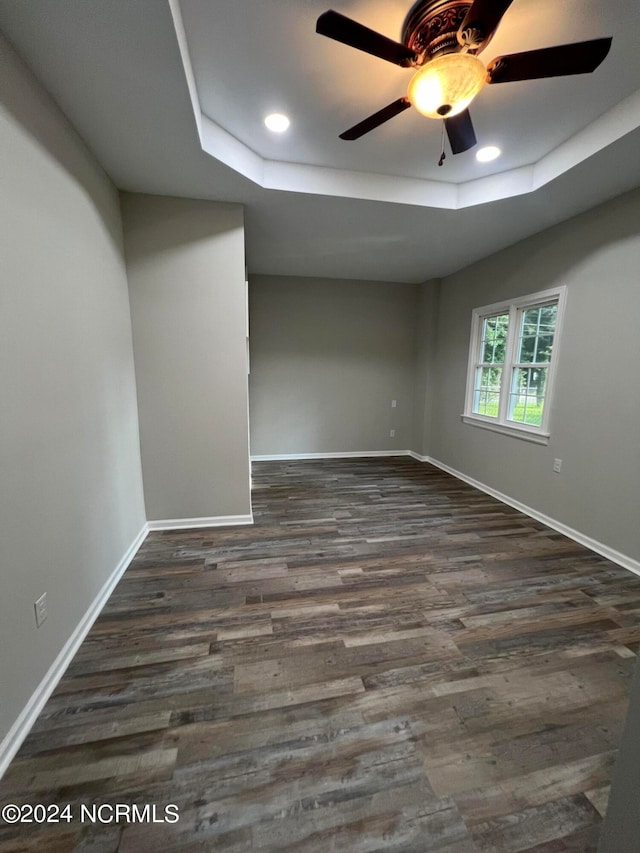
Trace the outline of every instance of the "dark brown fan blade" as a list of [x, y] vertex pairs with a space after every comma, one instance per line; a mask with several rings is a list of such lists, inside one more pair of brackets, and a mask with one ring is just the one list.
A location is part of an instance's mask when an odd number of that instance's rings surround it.
[[477, 141], [469, 111], [465, 110], [457, 115], [450, 118], [444, 119], [444, 122], [451, 148], [454, 155], [465, 152], [476, 145]]
[[411, 104], [407, 97], [403, 97], [385, 107], [379, 111], [365, 119], [340, 135], [341, 139], [352, 141], [357, 139], [381, 125], [410, 107]]
[[417, 54], [409, 48], [384, 36], [333, 10], [329, 10], [318, 18], [315, 32], [400, 66], [411, 66], [418, 58]]
[[501, 83], [570, 75], [593, 72], [607, 56], [612, 42], [612, 38], [602, 38], [594, 40], [497, 57], [489, 65], [487, 69], [490, 83]]
[[468, 11], [459, 29], [460, 33], [468, 29], [474, 29], [479, 31], [483, 42], [483, 47], [487, 43], [497, 28], [503, 16], [513, 1], [514, 0], [475, 0]]

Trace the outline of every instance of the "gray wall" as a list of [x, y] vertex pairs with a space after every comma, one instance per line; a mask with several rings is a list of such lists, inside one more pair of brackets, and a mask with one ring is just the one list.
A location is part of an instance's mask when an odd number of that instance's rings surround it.
[[[429, 455], [636, 560], [640, 559], [640, 529], [637, 522], [640, 505], [640, 336], [637, 329], [640, 318], [640, 191], [635, 191], [495, 255], [443, 281], [440, 294], [437, 365]], [[558, 285], [567, 285], [568, 293], [563, 337], [560, 345], [557, 378], [550, 425], [551, 437], [548, 446], [539, 446], [462, 423], [471, 315], [472, 309], [502, 299], [538, 291]], [[563, 459], [562, 474], [552, 473], [553, 458]]]
[[248, 433], [246, 341], [246, 307], [243, 212], [240, 206], [185, 199], [126, 194], [122, 197], [138, 395], [142, 465], [148, 519], [158, 520], [245, 515], [251, 513]]
[[[139, 533], [145, 521], [141, 477], [128, 293], [121, 244], [121, 224], [117, 194], [59, 111], [0, 36], [0, 266], [0, 741], [5, 735], [100, 590]], [[38, 631], [35, 626], [33, 603], [44, 591], [48, 596], [49, 618]]]
[[[408, 450], [412, 439], [416, 316], [419, 294], [418, 285], [285, 277], [251, 276], [250, 281], [250, 363], [251, 455], [397, 450]], [[391, 409], [391, 400], [397, 400], [397, 408]], [[389, 436], [393, 427], [395, 438]]]
[[416, 354], [414, 368], [414, 404], [412, 438], [410, 449], [420, 455], [428, 455], [431, 444], [431, 428], [433, 416], [434, 381], [437, 356], [437, 324], [440, 289], [440, 280], [433, 280], [423, 283], [420, 287], [418, 309], [416, 316]]

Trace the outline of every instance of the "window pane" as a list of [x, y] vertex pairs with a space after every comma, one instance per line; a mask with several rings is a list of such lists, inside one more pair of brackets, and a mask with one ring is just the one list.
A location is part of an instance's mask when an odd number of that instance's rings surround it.
[[517, 362], [521, 364], [548, 364], [551, 359], [557, 313], [557, 304], [526, 309], [522, 312], [520, 336], [518, 350]]
[[534, 426], [541, 426], [544, 408], [545, 393], [548, 371], [547, 367], [534, 367], [530, 368], [518, 368], [514, 370], [509, 397], [508, 416], [509, 420]]
[[537, 363], [550, 363], [553, 344], [553, 335], [541, 334], [537, 339], [537, 347], [535, 361]]
[[497, 418], [499, 411], [502, 368], [498, 367], [479, 367], [476, 371], [475, 383], [473, 399], [473, 412], [484, 416]]
[[518, 363], [530, 363], [534, 361], [536, 345], [536, 337], [535, 336], [523, 336], [520, 340], [520, 349], [518, 357]]
[[557, 304], [543, 306], [540, 310], [540, 325], [542, 331], [555, 331], [557, 315]]
[[481, 353], [482, 363], [487, 364], [504, 364], [509, 315], [507, 313], [495, 316], [484, 318], [482, 328], [482, 340]]

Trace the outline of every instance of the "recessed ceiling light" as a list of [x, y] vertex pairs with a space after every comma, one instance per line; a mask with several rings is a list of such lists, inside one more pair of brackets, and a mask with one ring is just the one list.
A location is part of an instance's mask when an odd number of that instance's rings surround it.
[[264, 119], [264, 123], [267, 128], [273, 132], [278, 133], [283, 133], [290, 127], [290, 120], [286, 115], [278, 113], [274, 113], [269, 115]]
[[498, 158], [502, 154], [501, 149], [496, 146], [487, 146], [478, 150], [476, 154], [476, 158], [478, 161], [483, 163], [492, 161]]

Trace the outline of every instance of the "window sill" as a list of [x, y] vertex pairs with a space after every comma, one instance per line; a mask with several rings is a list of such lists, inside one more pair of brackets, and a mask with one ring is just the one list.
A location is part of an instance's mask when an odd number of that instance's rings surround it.
[[476, 416], [462, 414], [461, 418], [464, 423], [513, 437], [519, 439], [542, 445], [548, 445], [550, 434], [542, 431], [528, 429], [525, 427], [509, 426], [493, 422]]

